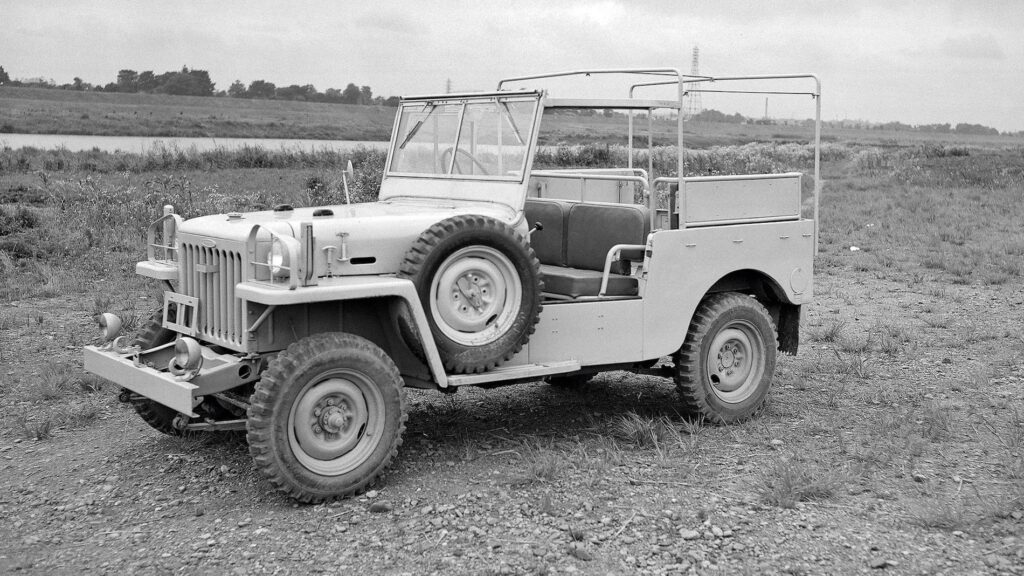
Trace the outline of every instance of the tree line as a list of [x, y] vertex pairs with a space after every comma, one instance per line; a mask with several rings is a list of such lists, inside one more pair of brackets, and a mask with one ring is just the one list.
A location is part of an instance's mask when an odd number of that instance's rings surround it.
[[207, 70], [189, 69], [186, 65], [179, 71], [170, 71], [158, 74], [150, 70], [139, 72], [129, 69], [120, 69], [115, 80], [104, 85], [88, 83], [76, 76], [71, 83], [58, 85], [51, 79], [38, 78], [14, 81], [0, 65], [0, 85], [117, 93], [141, 93], [279, 100], [284, 100], [371, 105], [398, 106], [399, 98], [374, 96], [371, 87], [349, 83], [344, 89], [330, 88], [320, 93], [312, 84], [280, 86], [265, 80], [256, 80], [246, 85], [240, 80], [235, 80], [227, 90], [217, 90]]
[[[104, 85], [93, 85], [75, 76], [72, 83], [57, 85], [54, 81], [41, 78], [22, 80], [11, 79], [8, 73], [0, 65], [0, 85], [35, 87], [83, 91], [162, 94], [319, 102], [370, 105], [397, 106], [400, 98], [394, 96], [386, 98], [374, 95], [371, 88], [350, 83], [343, 89], [329, 88], [320, 93], [312, 84], [282, 86], [263, 80], [254, 80], [247, 85], [236, 79], [227, 90], [217, 90], [207, 71], [184, 67], [179, 71], [172, 71], [156, 74], [152, 71], [137, 72], [129, 69], [119, 70], [115, 81]], [[823, 121], [824, 126], [837, 128], [841, 127], [868, 130], [880, 130], [987, 135], [1001, 135], [997, 129], [978, 124], [956, 123], [913, 125], [900, 122], [877, 123], [862, 121]], [[749, 118], [737, 113], [730, 115], [711, 109], [705, 109], [689, 118], [695, 121], [741, 124], [789, 124], [794, 122], [765, 118], [759, 119]], [[588, 115], [598, 114], [593, 109], [565, 113]], [[813, 120], [795, 120], [796, 124], [813, 126]], [[602, 114], [610, 117], [619, 113], [606, 109]], [[1008, 132], [1003, 135], [1024, 135], [1024, 131]]]

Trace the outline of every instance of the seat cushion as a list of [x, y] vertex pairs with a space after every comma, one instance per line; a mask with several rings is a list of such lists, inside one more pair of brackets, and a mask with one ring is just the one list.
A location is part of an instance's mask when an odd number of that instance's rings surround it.
[[530, 237], [530, 243], [541, 263], [559, 266], [565, 266], [565, 225], [569, 209], [570, 203], [563, 201], [533, 198], [527, 198], [525, 205], [525, 216], [528, 227], [532, 229], [539, 223], [544, 227], [534, 231]]
[[570, 206], [566, 230], [566, 265], [571, 267], [592, 270], [603, 270], [608, 251], [615, 245], [621, 244], [643, 245], [650, 230], [649, 213], [646, 207], [637, 205], [585, 203], [577, 203]]
[[[577, 298], [581, 296], [598, 296], [602, 279], [602, 271], [597, 271], [546, 265], [541, 265], [541, 272], [545, 292]], [[610, 273], [606, 296], [634, 296], [638, 294], [638, 283], [635, 277]]]

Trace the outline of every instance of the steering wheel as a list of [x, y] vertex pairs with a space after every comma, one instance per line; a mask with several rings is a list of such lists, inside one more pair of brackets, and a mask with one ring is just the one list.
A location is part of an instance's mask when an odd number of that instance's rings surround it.
[[448, 162], [448, 157], [455, 150], [455, 160], [453, 169], [457, 170], [457, 174], [464, 174], [459, 164], [458, 157], [460, 154], [468, 158], [471, 162], [479, 171], [482, 175], [490, 175], [486, 167], [476, 158], [472, 154], [461, 148], [449, 147], [441, 153], [441, 161], [444, 166], [447, 166]]

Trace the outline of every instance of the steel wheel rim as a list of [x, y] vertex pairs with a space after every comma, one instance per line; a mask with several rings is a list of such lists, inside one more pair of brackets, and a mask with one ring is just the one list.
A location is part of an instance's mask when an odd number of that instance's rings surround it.
[[521, 305], [522, 283], [511, 260], [499, 251], [488, 246], [470, 246], [457, 251], [443, 261], [431, 282], [429, 303], [432, 316], [439, 330], [452, 341], [467, 346], [479, 346], [495, 341], [508, 331], [517, 316]]
[[709, 347], [706, 362], [706, 374], [712, 390], [719, 399], [727, 403], [739, 403], [749, 398], [757, 389], [765, 371], [766, 355], [766, 345], [758, 330], [749, 322], [737, 320], [728, 324], [716, 334]]
[[292, 405], [287, 424], [290, 447], [298, 462], [311, 471], [326, 476], [338, 476], [352, 471], [367, 460], [381, 441], [385, 420], [384, 398], [371, 379], [359, 372], [346, 369], [328, 371], [314, 379], [301, 390]]

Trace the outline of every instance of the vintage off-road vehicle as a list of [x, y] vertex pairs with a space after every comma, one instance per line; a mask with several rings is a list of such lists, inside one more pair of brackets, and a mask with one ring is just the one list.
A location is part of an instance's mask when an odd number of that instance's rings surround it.
[[[185, 221], [170, 210], [149, 228], [148, 260], [138, 263], [137, 273], [165, 283], [164, 305], [133, 342], [118, 334], [121, 320], [108, 313], [99, 318], [103, 345], [85, 347], [85, 369], [122, 386], [122, 396], [151, 427], [168, 434], [245, 428], [254, 463], [276, 488], [301, 501], [312, 502], [355, 494], [374, 482], [398, 451], [406, 421], [405, 387], [453, 391], [462, 386], [493, 386], [545, 379], [554, 384], [582, 384], [600, 371], [626, 370], [672, 377], [681, 395], [681, 409], [720, 424], [750, 418], [762, 406], [773, 377], [777, 351], [796, 353], [801, 305], [811, 300], [817, 217], [819, 121], [815, 129], [814, 219], [802, 217], [801, 173], [655, 178], [651, 151], [645, 169], [633, 166], [634, 112], [646, 113], [650, 148], [652, 114], [659, 110], [677, 114], [677, 175], [684, 175], [683, 112], [684, 95], [714, 82], [796, 79], [813, 80], [814, 90], [802, 92], [820, 103], [820, 85], [813, 75], [714, 78], [686, 76], [673, 69], [575, 71], [502, 80], [494, 92], [408, 97], [400, 104], [377, 202], [199, 217]], [[629, 111], [629, 162], [621, 168], [540, 170], [532, 168], [543, 112], [561, 108]], [[633, 80], [625, 98], [561, 99], [535, 87], [547, 80], [613, 75]], [[641, 99], [635, 93], [669, 88], [674, 99]]]

